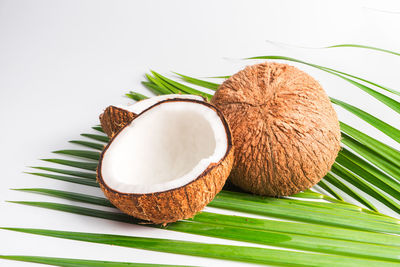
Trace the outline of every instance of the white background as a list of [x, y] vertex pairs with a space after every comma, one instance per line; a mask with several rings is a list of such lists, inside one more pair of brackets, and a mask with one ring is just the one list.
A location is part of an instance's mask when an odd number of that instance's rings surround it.
[[[282, 55], [295, 57], [362, 76], [395, 89], [400, 89], [400, 57], [362, 49], [345, 48], [325, 49], [308, 49], [267, 42], [269, 40], [302, 46], [317, 47], [343, 43], [358, 43], [400, 51], [400, 3], [385, 1], [213, 1], [209, 0], [197, 1], [58, 1], [0, 0], [0, 114], [1, 118], [0, 159], [0, 226], [41, 228], [134, 235], [235, 244], [239, 243], [146, 228], [8, 203], [4, 200], [35, 200], [69, 202], [10, 190], [10, 188], [43, 187], [97, 194], [98, 190], [24, 174], [28, 166], [52, 165], [40, 162], [40, 158], [55, 157], [49, 151], [74, 147], [67, 142], [98, 123], [98, 116], [107, 105], [129, 102], [123, 95], [130, 89], [150, 95], [140, 84], [144, 73], [153, 69], [165, 74], [175, 71], [200, 77], [232, 74], [251, 62], [240, 58], [262, 55]], [[36, 255], [106, 260], [215, 266], [238, 266], [242, 264], [237, 263], [101, 245], [0, 231], [0, 254]], [[369, 96], [343, 81], [311, 68], [299, 66], [320, 81], [329, 95], [349, 102], [400, 128], [399, 116]], [[341, 119], [398, 148], [397, 144], [360, 120], [337, 108]], [[30, 266], [31, 264], [0, 260], [0, 266]]]

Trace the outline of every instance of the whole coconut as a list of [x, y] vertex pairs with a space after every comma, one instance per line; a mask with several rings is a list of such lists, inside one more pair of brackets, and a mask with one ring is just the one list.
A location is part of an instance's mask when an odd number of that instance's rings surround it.
[[275, 196], [288, 196], [310, 188], [323, 178], [330, 169], [340, 149], [340, 128], [336, 113], [327, 95], [318, 82], [306, 73], [292, 66], [284, 64], [266, 62], [248, 67], [227, 79], [218, 89], [211, 101], [215, 105], [221, 110], [231, 127], [235, 149], [235, 163], [229, 178], [232, 183], [247, 191], [262, 195]]

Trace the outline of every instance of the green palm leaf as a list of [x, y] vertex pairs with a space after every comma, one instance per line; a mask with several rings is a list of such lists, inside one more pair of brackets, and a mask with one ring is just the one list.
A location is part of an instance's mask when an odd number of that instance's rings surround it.
[[213, 90], [217, 90], [219, 86], [219, 84], [211, 82], [206, 81], [188, 76], [174, 72], [177, 75], [184, 81], [188, 82], [189, 83]]
[[342, 75], [344, 75], [380, 88], [393, 94], [400, 95], [400, 92], [398, 91], [376, 83], [357, 76], [353, 75], [333, 69], [315, 64], [309, 63], [304, 61], [289, 57], [281, 56], [258, 56], [256, 57], [252, 57], [247, 59], [275, 59], [289, 61], [298, 63], [310, 66], [316, 68], [334, 75], [343, 79], [349, 82], [358, 87], [372, 96], [376, 98], [380, 101], [394, 107], [390, 107], [398, 112], [399, 112], [398, 102], [376, 91], [353, 80], [347, 78]]
[[348, 182], [352, 184], [357, 188], [366, 193], [387, 206], [393, 210], [399, 213], [400, 213], [400, 205], [377, 189], [355, 175], [349, 170], [336, 163], [337, 164], [334, 164], [331, 171], [334, 173], [338, 175]]
[[61, 159], [41, 159], [44, 161], [69, 166], [79, 168], [86, 170], [95, 171], [97, 168], [97, 163], [89, 162], [74, 161]]
[[340, 48], [344, 47], [357, 48], [362, 48], [367, 49], [374, 50], [382, 52], [387, 53], [394, 55], [400, 56], [400, 53], [399, 53], [385, 49], [375, 47], [371, 46], [362, 45], [358, 44], [337, 44], [339, 45], [335, 45], [324, 47], [327, 48]]
[[102, 144], [91, 142], [79, 140], [70, 140], [72, 141], [68, 141], [71, 143], [80, 145], [86, 147], [91, 148], [102, 151], [104, 149], [104, 145]]
[[[315, 225], [310, 229], [309, 224], [288, 222], [264, 219], [259, 219], [248, 217], [236, 216], [205, 212], [201, 212], [188, 221], [202, 222], [219, 225], [225, 225], [258, 230], [267, 230], [282, 233], [286, 233], [326, 238], [342, 240], [357, 241], [367, 243], [387, 245], [400, 247], [400, 239], [394, 236], [379, 233], [375, 233], [329, 226], [319, 225]], [[15, 189], [23, 191], [34, 193], [44, 194], [55, 197], [74, 201], [108, 207], [112, 206], [109, 201], [104, 198], [89, 195], [50, 189], [36, 188], [31, 188], [27, 189]], [[114, 220], [114, 213], [104, 212], [101, 210], [90, 209], [82, 207], [56, 203], [40, 202], [14, 202], [12, 203], [17, 203], [73, 213], [78, 214]], [[122, 222], [137, 223], [141, 221], [136, 221], [131, 217], [127, 215], [121, 217], [119, 212], [117, 216]], [[164, 229], [169, 229], [175, 224], [171, 224]]]
[[343, 108], [357, 116], [365, 121], [391, 138], [396, 141], [400, 143], [400, 130], [379, 119], [360, 109], [356, 107], [342, 101], [338, 100], [334, 98], [331, 98], [331, 102]]
[[45, 173], [33, 172], [28, 172], [28, 174], [49, 178], [62, 181], [73, 183], [90, 186], [97, 187], [98, 187], [98, 185], [95, 180], [90, 179], [78, 178], [69, 176], [57, 175]]
[[[348, 241], [323, 237], [314, 237], [305, 235], [282, 233], [272, 230], [257, 230], [248, 228], [223, 225], [213, 222], [209, 223], [193, 220], [193, 222], [187, 222], [183, 221], [168, 225], [165, 229], [180, 232], [233, 240], [289, 248], [332, 254], [345, 255], [365, 258], [380, 259], [391, 261], [399, 261], [396, 254], [400, 253], [400, 247], [384, 245], [379, 245], [370, 243], [366, 244], [360, 242]], [[76, 206], [55, 203], [41, 202], [13, 202], [16, 203], [41, 207], [57, 210], [68, 211], [74, 213], [79, 213], [94, 217], [98, 217], [125, 222], [132, 222], [131, 217], [120, 213], [106, 212], [99, 210], [89, 209]]]
[[358, 193], [342, 182], [334, 177], [331, 173], [329, 173], [324, 177], [323, 181], [327, 181], [328, 182], [337, 188], [341, 190], [349, 196], [370, 209], [375, 211], [377, 210], [374, 205], [370, 204], [372, 203], [360, 195]]
[[391, 163], [396, 167], [400, 168], [400, 151], [397, 150], [371, 137], [367, 135], [345, 123], [341, 122], [340, 125], [342, 131], [356, 140], [360, 142], [373, 151], [378, 154], [387, 161]]
[[131, 91], [125, 95], [132, 99], [136, 101], [138, 101], [148, 98], [147, 96], [141, 94], [136, 92]]
[[317, 186], [321, 187], [324, 190], [330, 194], [337, 199], [343, 201], [343, 198], [335, 191], [325, 182], [327, 180], [325, 179], [324, 179], [319, 182], [318, 182]]
[[70, 267], [91, 267], [89, 266], [98, 267], [122, 267], [126, 266], [143, 267], [151, 267], [155, 266], [160, 267], [179, 267], [184, 265], [172, 265], [156, 264], [134, 263], [126, 262], [104, 261], [95, 260], [73, 259], [63, 258], [47, 257], [31, 256], [9, 255], [0, 255], [0, 259], [27, 262], [38, 263], [57, 266]]
[[308, 266], [312, 265], [323, 266], [351, 266], [358, 265], [363, 266], [367, 265], [380, 266], [394, 266], [399, 263], [389, 261], [385, 261], [343, 256], [301, 252], [251, 247], [200, 243], [167, 239], [149, 238], [130, 236], [104, 234], [88, 233], [26, 228], [0, 228], [1, 229], [52, 237], [118, 246], [143, 249], [147, 250], [180, 254], [221, 259], [227, 259], [242, 262], [269, 264], [299, 266]]
[[97, 126], [92, 127], [92, 129], [93, 129], [104, 134], [104, 132], [101, 126], [99, 125]]
[[394, 198], [400, 200], [400, 184], [383, 172], [347, 149], [344, 147], [337, 157], [336, 162], [350, 170], [361, 178], [374, 185], [378, 188], [390, 195]]
[[96, 179], [96, 174], [92, 172], [84, 172], [68, 170], [55, 168], [43, 167], [30, 167], [32, 168], [46, 171], [51, 172], [64, 174], [74, 176], [83, 178]]
[[98, 141], [102, 142], [107, 143], [109, 142], [109, 138], [108, 137], [104, 135], [92, 134], [81, 134], [82, 136]]
[[[165, 93], [159, 93], [165, 91], [166, 90], [162, 88], [155, 84], [156, 83], [151, 82], [150, 78], [146, 76], [146, 78], [150, 81], [146, 82], [146, 81], [141, 82], [144, 86], [152, 92], [157, 95], [164, 94], [172, 94], [168, 91]], [[133, 97], [129, 96], [127, 96], [131, 98]]]
[[84, 158], [86, 159], [99, 160], [100, 156], [100, 152], [84, 150], [59, 150], [57, 151], [53, 151], [53, 153], [60, 154], [69, 155]]
[[[151, 71], [154, 76], [154, 77], [147, 75], [146, 76], [149, 80], [149, 81], [154, 83], [159, 87], [163, 87], [169, 89], [171, 92], [179, 94], [188, 94], [199, 95], [209, 99], [213, 96], [202, 91], [200, 91], [185, 85], [172, 80], [154, 71]], [[164, 93], [160, 92], [158, 93], [162, 94]]]

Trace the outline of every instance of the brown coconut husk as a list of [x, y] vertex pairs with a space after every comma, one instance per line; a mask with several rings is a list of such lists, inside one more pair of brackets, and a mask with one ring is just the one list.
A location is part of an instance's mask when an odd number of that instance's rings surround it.
[[232, 183], [247, 191], [262, 195], [273, 196], [288, 196], [310, 188], [323, 178], [331, 168], [340, 149], [340, 129], [337, 115], [327, 95], [318, 82], [309, 75], [295, 67], [284, 64], [266, 62], [248, 67], [227, 79], [218, 89], [211, 101], [222, 111], [231, 128], [235, 150], [235, 163], [229, 178]]
[[124, 109], [113, 106], [108, 106], [104, 111], [99, 117], [100, 122], [103, 130], [107, 135], [108, 137], [112, 138], [116, 133], [130, 122], [136, 117], [136, 116], [137, 115]]

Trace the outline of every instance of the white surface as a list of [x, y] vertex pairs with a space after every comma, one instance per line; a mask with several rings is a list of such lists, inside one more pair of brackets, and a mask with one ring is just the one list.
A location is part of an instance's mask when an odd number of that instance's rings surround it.
[[[13, 191], [8, 188], [41, 187], [82, 191], [92, 193], [94, 189], [22, 174], [27, 166], [44, 164], [36, 159], [52, 157], [49, 151], [74, 147], [66, 141], [78, 138], [79, 133], [87, 132], [89, 127], [98, 123], [98, 115], [107, 105], [121, 103], [122, 95], [132, 89], [148, 95], [139, 82], [150, 68], [163, 73], [175, 71], [199, 77], [230, 74], [253, 62], [238, 60], [244, 57], [272, 54], [292, 56], [335, 68], [380, 82], [395, 89], [400, 87], [399, 77], [400, 57], [361, 49], [344, 48], [330, 49], [304, 49], [270, 44], [267, 40], [317, 47], [343, 43], [359, 43], [400, 51], [400, 3], [396, 1], [239, 1], [226, 0], [220, 1], [112, 1], [0, 0], [0, 93], [1, 139], [0, 226], [43, 228], [136, 235], [232, 244], [239, 243], [146, 228], [7, 203], [4, 200], [50, 200], [46, 197]], [[143, 262], [184, 264], [210, 266], [240, 266], [245, 264], [71, 241], [10, 232], [0, 230], [0, 254], [19, 254]], [[353, 103], [399, 128], [399, 116], [364, 93], [344, 82], [327, 74], [304, 66], [299, 66], [319, 80], [331, 96]], [[394, 142], [358, 119], [337, 108], [341, 120], [349, 122], [376, 137], [399, 148]], [[0, 266], [31, 266], [31, 264], [0, 260]]]
[[222, 120], [214, 109], [196, 102], [173, 101], [162, 103], [143, 112], [118, 134], [103, 155], [101, 167], [101, 176], [105, 184], [117, 191], [125, 193], [145, 194], [166, 191], [182, 187], [197, 179], [209, 166], [217, 164], [225, 155], [228, 149], [227, 130]]

